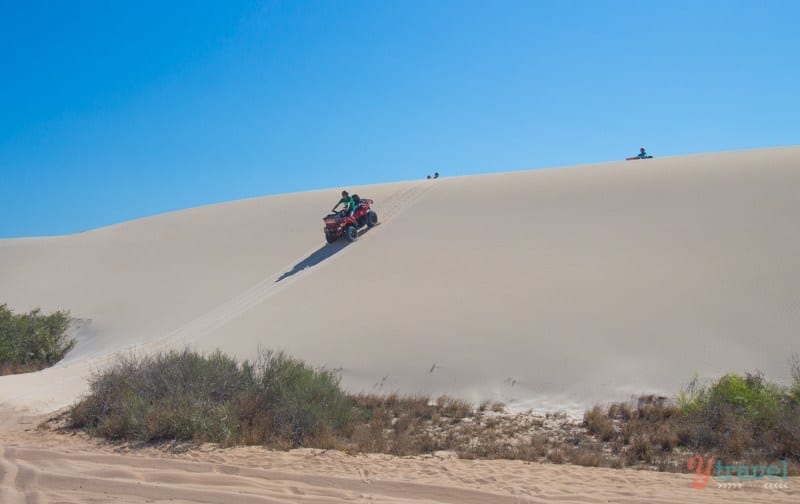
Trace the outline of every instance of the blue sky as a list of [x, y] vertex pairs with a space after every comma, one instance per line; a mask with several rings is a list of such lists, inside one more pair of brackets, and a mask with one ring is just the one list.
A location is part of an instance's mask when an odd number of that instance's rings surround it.
[[800, 109], [800, 1], [421, 1], [376, 1], [74, 2], [0, 1], [0, 237], [66, 234], [182, 208], [261, 195], [420, 178], [436, 170], [446, 176], [601, 162], [633, 155], [642, 144], [657, 156], [798, 144]]

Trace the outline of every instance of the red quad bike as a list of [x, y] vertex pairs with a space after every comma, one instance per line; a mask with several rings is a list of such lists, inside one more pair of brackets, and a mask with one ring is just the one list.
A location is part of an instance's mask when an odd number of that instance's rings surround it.
[[368, 199], [360, 199], [357, 195], [353, 195], [354, 200], [357, 202], [357, 206], [353, 214], [348, 216], [347, 212], [343, 211], [336, 213], [332, 213], [323, 218], [325, 225], [324, 231], [327, 243], [332, 243], [344, 236], [347, 241], [351, 242], [355, 241], [358, 235], [358, 230], [365, 225], [370, 228], [378, 224], [378, 219], [377, 214], [371, 210], [372, 200]]

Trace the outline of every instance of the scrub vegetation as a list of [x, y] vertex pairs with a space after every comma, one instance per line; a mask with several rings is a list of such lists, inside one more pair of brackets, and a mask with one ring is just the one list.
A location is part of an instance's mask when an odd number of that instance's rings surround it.
[[241, 363], [218, 352], [206, 356], [188, 350], [148, 356], [125, 356], [92, 377], [89, 394], [71, 408], [67, 417], [68, 428], [84, 429], [91, 435], [135, 443], [173, 441], [218, 443], [222, 445], [258, 444], [279, 449], [304, 447], [415, 456], [447, 450], [463, 458], [501, 458], [610, 467], [635, 467], [685, 472], [687, 458], [696, 452], [728, 461], [767, 462], [787, 459], [796, 473], [800, 456], [800, 364], [793, 362], [794, 384], [782, 387], [766, 381], [761, 373], [726, 375], [706, 385], [693, 383], [673, 399], [646, 394], [634, 401], [598, 406], [586, 411], [582, 422], [560, 414], [508, 413], [501, 403], [481, 403], [477, 408], [465, 401], [447, 396], [351, 394], [342, 390], [337, 373], [310, 366], [283, 353], [263, 352], [256, 361]]
[[0, 375], [20, 373], [35, 371], [51, 366], [61, 360], [68, 351], [73, 348], [75, 341], [67, 336], [70, 321], [69, 312], [59, 311], [45, 315], [38, 308], [27, 313], [16, 314], [4, 304], [0, 306]]

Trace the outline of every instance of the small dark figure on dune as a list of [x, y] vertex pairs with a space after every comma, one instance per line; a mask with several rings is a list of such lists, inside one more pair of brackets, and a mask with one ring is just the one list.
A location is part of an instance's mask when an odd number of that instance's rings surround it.
[[633, 157], [626, 158], [626, 160], [651, 159], [653, 158], [653, 156], [647, 154], [645, 147], [641, 147], [638, 155]]

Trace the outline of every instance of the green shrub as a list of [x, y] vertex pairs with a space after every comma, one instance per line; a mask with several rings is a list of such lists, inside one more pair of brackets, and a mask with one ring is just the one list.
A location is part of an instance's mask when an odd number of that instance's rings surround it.
[[108, 438], [147, 441], [166, 439], [204, 441], [227, 443], [267, 443], [300, 446], [313, 441], [320, 432], [338, 432], [349, 420], [351, 404], [340, 388], [338, 377], [330, 371], [314, 369], [281, 353], [264, 353], [257, 362], [240, 364], [219, 352], [203, 355], [186, 350], [143, 357], [131, 356], [121, 357], [109, 368], [94, 375], [90, 381], [90, 393], [70, 410], [70, 424]]
[[[766, 461], [780, 459], [800, 460], [800, 401], [798, 397], [800, 369], [795, 360], [792, 370], [793, 386], [783, 387], [765, 381], [760, 371], [743, 375], [728, 374], [706, 385], [698, 385], [696, 378], [679, 394], [674, 404], [653, 396], [641, 396], [637, 410], [626, 414], [624, 404], [611, 405], [608, 410], [607, 416], [623, 423], [615, 442], [631, 446], [629, 462], [650, 460], [649, 450], [667, 453], [680, 446], [694, 451], [709, 452], [728, 461]], [[586, 412], [586, 418], [591, 419], [594, 425], [603, 423], [602, 411], [597, 407]]]
[[697, 409], [708, 409], [718, 407], [728, 407], [736, 414], [752, 422], [758, 421], [771, 420], [777, 410], [781, 397], [781, 393], [775, 386], [764, 383], [762, 374], [749, 374], [744, 377], [733, 374], [725, 375], [701, 394], [697, 405]]
[[351, 403], [340, 387], [340, 377], [329, 370], [311, 368], [301, 361], [292, 358], [284, 354], [267, 352], [263, 354], [256, 367], [256, 371], [259, 376], [259, 395], [274, 411], [276, 424], [288, 428], [293, 442], [299, 444], [307, 437], [315, 435], [322, 428], [329, 428], [336, 432], [340, 430], [350, 421]]
[[699, 389], [692, 399], [684, 405], [682, 421], [683, 433], [682, 437], [688, 444], [701, 448], [715, 448], [724, 456], [735, 459], [758, 448], [772, 452], [767, 443], [767, 434], [772, 434], [779, 425], [779, 419], [786, 414], [786, 393], [777, 386], [765, 382], [760, 372], [743, 376], [727, 374], [709, 386]]
[[66, 333], [70, 323], [70, 317], [68, 312], [60, 311], [47, 315], [42, 314], [40, 310], [36, 309], [26, 314], [15, 314], [4, 303], [0, 308], [0, 374], [8, 374], [38, 370], [51, 366], [61, 360], [64, 356], [75, 344], [75, 340], [68, 337]]

